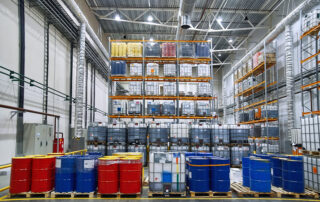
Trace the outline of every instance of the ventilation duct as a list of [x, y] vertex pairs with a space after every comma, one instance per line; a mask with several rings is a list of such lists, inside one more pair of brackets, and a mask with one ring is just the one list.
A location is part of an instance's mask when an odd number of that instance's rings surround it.
[[182, 29], [188, 29], [192, 27], [191, 20], [193, 10], [195, 6], [195, 0], [180, 0], [182, 1], [181, 6], [181, 11], [180, 9], [181, 17], [181, 25], [180, 25]]

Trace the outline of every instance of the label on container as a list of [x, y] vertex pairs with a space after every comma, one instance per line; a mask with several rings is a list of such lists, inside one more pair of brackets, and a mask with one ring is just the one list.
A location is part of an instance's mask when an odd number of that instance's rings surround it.
[[317, 168], [318, 167], [314, 166], [312, 168], [314, 174], [315, 174], [319, 173], [317, 172]]
[[87, 169], [94, 168], [94, 160], [84, 160], [84, 168], [89, 168]]
[[189, 177], [191, 180], [192, 176], [192, 172], [189, 172]]
[[57, 168], [61, 168], [61, 159], [56, 159], [56, 163], [55, 167]]

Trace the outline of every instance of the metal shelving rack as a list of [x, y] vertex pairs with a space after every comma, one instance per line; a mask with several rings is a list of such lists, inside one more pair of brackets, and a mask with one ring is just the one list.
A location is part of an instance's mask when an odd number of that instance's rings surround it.
[[[256, 124], [264, 124], [267, 129], [266, 137], [256, 138], [258, 137], [248, 137], [254, 140], [259, 139], [266, 140], [267, 146], [267, 152], [271, 152], [269, 148], [270, 142], [276, 140], [280, 151], [280, 145], [279, 141], [280, 133], [280, 126], [278, 118], [269, 118], [267, 112], [265, 118], [261, 118], [257, 119], [252, 120], [241, 122], [238, 119], [240, 112], [248, 112], [251, 110], [258, 110], [261, 114], [261, 107], [276, 104], [279, 113], [279, 105], [278, 101], [279, 97], [278, 89], [279, 91], [278, 74], [278, 70], [276, 62], [272, 61], [268, 61], [266, 56], [267, 50], [267, 45], [264, 41], [264, 46], [262, 51], [264, 54], [264, 61], [254, 67], [244, 75], [236, 80], [235, 79], [234, 86], [234, 100], [236, 104], [234, 111], [234, 119], [237, 124], [252, 124], [252, 128]], [[264, 73], [264, 77], [262, 81], [255, 85], [249, 88], [244, 90], [243, 81], [251, 76], [255, 76]], [[278, 125], [279, 131], [278, 137], [269, 137], [269, 129], [268, 129], [270, 122], [274, 122]], [[275, 78], [274, 81], [268, 84], [267, 77], [267, 70], [273, 68], [273, 73], [272, 77]], [[276, 98], [270, 99], [268, 94], [274, 86], [276, 91]], [[238, 90], [240, 85], [242, 86], [242, 90], [236, 93], [235, 89], [237, 88], [236, 84], [238, 84]], [[251, 101], [252, 103], [245, 105], [243, 103]], [[261, 99], [258, 101], [253, 101], [258, 98]], [[277, 47], [275, 41], [274, 47]], [[252, 59], [253, 55], [249, 58]], [[242, 68], [242, 66], [238, 68]], [[272, 51], [276, 52], [275, 50]]]
[[[154, 40], [154, 42], [169, 42], [176, 43], [176, 57], [169, 57], [165, 58], [159, 57], [145, 57], [144, 52], [145, 42], [144, 38], [141, 40], [111, 40], [109, 37], [109, 51], [111, 54], [111, 42], [141, 42], [143, 45], [142, 57], [111, 57], [111, 60], [125, 61], [128, 63], [142, 63], [142, 76], [113, 76], [109, 73], [109, 90], [108, 94], [109, 102], [109, 122], [113, 119], [120, 119], [124, 118], [131, 119], [136, 118], [143, 119], [143, 123], [147, 119], [175, 119], [179, 123], [179, 119], [208, 120], [212, 120], [212, 122], [219, 117], [213, 115], [215, 110], [214, 108], [217, 97], [213, 97], [213, 65], [212, 54], [210, 54], [210, 58], [179, 58], [179, 42], [200, 43], [210, 43], [210, 47], [212, 48], [212, 41], [206, 41], [162, 40]], [[198, 116], [183, 116], [179, 114], [179, 100], [188, 100], [193, 101], [202, 100], [206, 100], [210, 102], [211, 108], [212, 116], [206, 116], [202, 117]], [[171, 116], [157, 116], [147, 115], [145, 111], [145, 100], [172, 100], [176, 102], [176, 114]], [[112, 100], [143, 100], [142, 115], [116, 115], [112, 114]], [[182, 96], [179, 95], [179, 89], [180, 83], [194, 83], [197, 82], [211, 82], [212, 96], [210, 97]], [[149, 96], [145, 95], [145, 81], [156, 82], [176, 82], [176, 96]], [[145, 69], [145, 62], [152, 62], [160, 64], [172, 63], [176, 63], [176, 77], [150, 76], [146, 76]], [[210, 77], [180, 77], [180, 63], [203, 64], [210, 64]], [[142, 81], [143, 95], [113, 95], [114, 82], [129, 82], [132, 81]]]

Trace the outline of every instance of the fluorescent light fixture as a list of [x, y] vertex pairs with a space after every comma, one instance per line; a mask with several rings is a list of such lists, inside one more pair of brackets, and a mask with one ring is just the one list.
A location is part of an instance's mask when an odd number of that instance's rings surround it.
[[221, 57], [221, 53], [219, 53], [218, 56]]
[[211, 42], [212, 40], [212, 38], [210, 38], [206, 41]]
[[147, 19], [149, 22], [153, 21], [153, 18], [150, 14]]
[[231, 39], [229, 39], [229, 43], [232, 43], [234, 41]]
[[115, 16], [115, 20], [117, 20], [117, 21], [121, 20], [120, 16], [118, 14]]
[[222, 18], [218, 18], [217, 21], [217, 22], [221, 23], [222, 22]]
[[152, 42], [153, 42], [153, 38], [152, 37], [148, 40]]

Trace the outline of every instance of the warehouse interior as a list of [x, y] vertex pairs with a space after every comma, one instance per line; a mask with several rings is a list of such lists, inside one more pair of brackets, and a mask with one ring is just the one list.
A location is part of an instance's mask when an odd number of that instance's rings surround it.
[[0, 139], [0, 201], [20, 200], [24, 201], [99, 200], [169, 200], [268, 201], [319, 201], [320, 185], [320, 99], [319, 59], [320, 5], [320, 0], [45, 0], [1, 0], [0, 5]]

